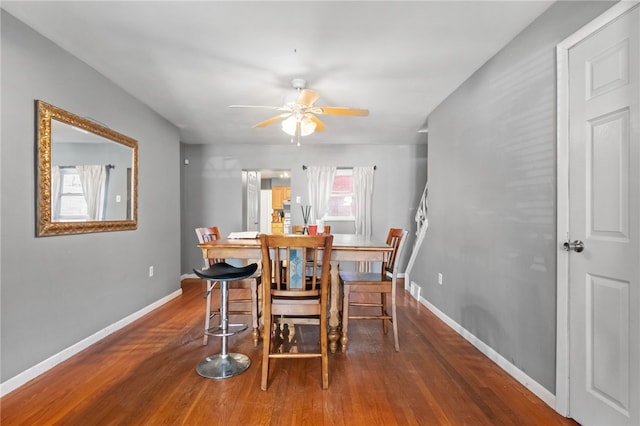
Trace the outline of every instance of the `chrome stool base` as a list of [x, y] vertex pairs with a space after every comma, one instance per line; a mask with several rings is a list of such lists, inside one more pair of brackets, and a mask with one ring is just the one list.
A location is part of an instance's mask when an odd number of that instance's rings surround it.
[[[209, 336], [220, 337], [228, 336], [232, 336], [246, 330], [249, 324], [243, 323], [241, 324], [227, 324], [227, 331], [221, 326], [215, 326], [205, 330], [205, 334]], [[229, 330], [233, 327], [236, 330]]]
[[241, 374], [249, 368], [251, 361], [246, 355], [235, 353], [229, 353], [225, 355], [220, 354], [208, 356], [200, 362], [196, 368], [197, 373], [203, 377], [213, 379], [226, 379]]
[[220, 311], [221, 319], [220, 326], [211, 328], [205, 331], [205, 335], [220, 336], [222, 345], [220, 354], [210, 356], [202, 360], [196, 368], [197, 373], [203, 377], [213, 379], [226, 379], [240, 374], [249, 368], [250, 360], [248, 356], [236, 353], [228, 353], [228, 337], [248, 329], [248, 324], [229, 324], [228, 305], [229, 281], [247, 278], [255, 273], [258, 265], [256, 263], [240, 268], [224, 263], [215, 263], [205, 271], [194, 269], [196, 275], [209, 281], [221, 281], [220, 294]]

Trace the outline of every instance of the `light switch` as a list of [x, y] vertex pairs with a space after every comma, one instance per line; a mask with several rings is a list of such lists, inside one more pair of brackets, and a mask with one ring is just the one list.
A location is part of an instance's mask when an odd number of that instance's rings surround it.
[[118, 203], [122, 202], [121, 201], [121, 195], [116, 195], [115, 200]]

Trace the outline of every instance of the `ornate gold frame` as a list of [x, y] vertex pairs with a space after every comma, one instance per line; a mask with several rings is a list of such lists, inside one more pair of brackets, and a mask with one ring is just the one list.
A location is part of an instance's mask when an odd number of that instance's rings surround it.
[[[137, 229], [138, 191], [138, 145], [136, 140], [96, 123], [36, 99], [37, 122], [37, 224], [36, 228], [37, 236], [48, 236], [130, 230]], [[52, 156], [51, 125], [52, 119], [74, 126], [128, 147], [132, 148], [132, 220], [69, 222], [53, 222], [51, 208], [51, 160]]]

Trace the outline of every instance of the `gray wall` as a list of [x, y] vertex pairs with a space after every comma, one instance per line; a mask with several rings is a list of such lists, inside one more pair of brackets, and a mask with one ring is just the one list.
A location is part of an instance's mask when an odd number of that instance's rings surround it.
[[[143, 308], [180, 288], [179, 141], [177, 129], [88, 66], [2, 11], [1, 32], [2, 73], [1, 78], [2, 123], [1, 136], [1, 244], [0, 255], [1, 314], [1, 378], [3, 382], [102, 329]], [[78, 115], [92, 117], [139, 142], [139, 204], [138, 230], [69, 236], [35, 238], [35, 132], [34, 99], [40, 99]], [[155, 265], [155, 277], [148, 278], [149, 265]]]
[[[429, 228], [411, 277], [422, 289], [422, 296], [533, 379], [553, 393], [555, 388], [556, 326], [556, 147], [556, 96], [555, 45], [610, 6], [612, 2], [561, 2], [554, 5], [460, 87], [429, 116]], [[443, 286], [437, 284], [437, 275], [443, 273]]]
[[[190, 273], [193, 268], [202, 266], [202, 254], [198, 248], [194, 228], [202, 226], [218, 226], [223, 234], [242, 229], [242, 188], [241, 173], [243, 169], [291, 169], [292, 224], [303, 224], [300, 205], [295, 204], [296, 196], [300, 196], [302, 204], [308, 204], [307, 177], [301, 166], [322, 166], [326, 165], [345, 166], [377, 166], [374, 179], [373, 222], [373, 234], [384, 240], [390, 227], [402, 227], [410, 230], [409, 251], [413, 244], [415, 229], [414, 215], [426, 180], [426, 145], [411, 146], [403, 145], [368, 146], [328, 145], [319, 146], [305, 145], [303, 140], [301, 148], [290, 144], [268, 146], [250, 145], [237, 146], [221, 145], [182, 145], [182, 273]], [[408, 259], [408, 252], [401, 265], [403, 271]], [[184, 166], [184, 159], [189, 159], [189, 164]]]

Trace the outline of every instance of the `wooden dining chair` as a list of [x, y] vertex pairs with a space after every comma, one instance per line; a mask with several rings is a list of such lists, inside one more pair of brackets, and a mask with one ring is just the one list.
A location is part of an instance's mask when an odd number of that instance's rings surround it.
[[[262, 281], [265, 285], [264, 308], [264, 332], [261, 389], [267, 391], [271, 360], [286, 358], [321, 358], [321, 382], [323, 390], [328, 388], [329, 376], [328, 369], [327, 304], [330, 281], [329, 270], [333, 236], [321, 236], [293, 235], [285, 236], [260, 234], [262, 261]], [[315, 336], [308, 343], [301, 334], [301, 329], [309, 325], [317, 325], [319, 334], [319, 349]], [[320, 276], [309, 272], [309, 267], [314, 269], [323, 264]], [[283, 264], [289, 264], [284, 272], [281, 268]]]
[[[254, 346], [258, 346], [260, 339], [260, 317], [261, 311], [260, 307], [261, 275], [259, 271], [256, 275], [246, 279], [229, 282], [229, 315], [251, 315], [252, 327], [252, 335]], [[220, 315], [220, 308], [211, 309], [211, 293], [217, 282], [211, 281], [207, 281], [207, 289], [205, 294], [206, 302], [205, 327], [205, 332], [203, 339], [203, 345], [207, 345], [209, 335], [206, 332], [211, 328], [210, 323], [211, 319]], [[199, 243], [203, 243], [220, 239], [221, 237], [218, 227], [201, 227], [195, 229]], [[216, 263], [225, 263], [225, 259], [205, 259], [205, 269]], [[244, 294], [248, 288], [250, 291], [250, 297], [231, 297], [232, 294], [237, 293], [242, 289]], [[251, 306], [247, 310], [247, 305]]]
[[[408, 231], [402, 229], [392, 228], [388, 233], [386, 243], [393, 248], [387, 260], [381, 264], [381, 272], [361, 272], [339, 271], [339, 277], [343, 292], [342, 317], [342, 334], [341, 341], [343, 353], [347, 349], [349, 321], [353, 319], [369, 319], [382, 320], [383, 333], [388, 334], [388, 322], [392, 323], [394, 338], [395, 350], [399, 352], [399, 346], [396, 309], [396, 294], [399, 260], [402, 254]], [[374, 294], [380, 299], [373, 301], [369, 299], [362, 301], [352, 301], [351, 296], [355, 293], [366, 293], [369, 295]], [[351, 307], [361, 307], [362, 309], [356, 313], [351, 313]]]

